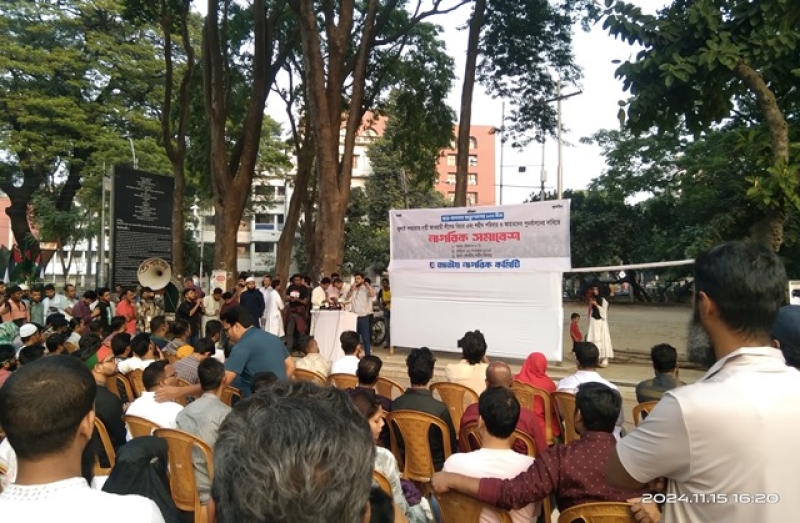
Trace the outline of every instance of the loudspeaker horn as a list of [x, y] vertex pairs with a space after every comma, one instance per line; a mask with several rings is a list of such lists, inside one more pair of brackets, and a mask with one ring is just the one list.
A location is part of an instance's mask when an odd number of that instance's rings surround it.
[[137, 277], [139, 283], [144, 287], [150, 287], [153, 291], [165, 288], [171, 282], [172, 276], [172, 271], [169, 264], [166, 260], [155, 257], [146, 260], [140, 264]]

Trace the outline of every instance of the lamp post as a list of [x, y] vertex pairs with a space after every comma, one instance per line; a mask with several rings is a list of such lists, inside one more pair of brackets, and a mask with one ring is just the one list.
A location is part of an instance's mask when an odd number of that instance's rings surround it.
[[580, 90], [576, 92], [564, 95], [561, 94], [561, 82], [559, 78], [557, 86], [557, 95], [556, 97], [546, 101], [546, 103], [557, 102], [557, 130], [558, 152], [557, 181], [557, 198], [560, 200], [563, 196], [563, 162], [562, 117], [561, 101], [578, 95], [583, 93]]

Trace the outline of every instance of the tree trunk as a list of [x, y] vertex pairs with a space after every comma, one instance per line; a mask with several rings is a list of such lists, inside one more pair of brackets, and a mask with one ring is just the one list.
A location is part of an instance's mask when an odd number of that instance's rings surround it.
[[486, 8], [486, 0], [476, 0], [473, 15], [470, 21], [469, 29], [467, 54], [462, 91], [458, 133], [457, 140], [457, 162], [456, 181], [454, 205], [459, 208], [467, 205], [468, 170], [468, 163], [470, 142], [471, 110], [472, 105], [481, 30], [483, 25]]
[[30, 225], [28, 211], [29, 198], [22, 202], [11, 200], [11, 204], [5, 211], [10, 220], [10, 224], [14, 237], [22, 255], [23, 262], [26, 259], [36, 260], [41, 254], [40, 245], [38, 240], [33, 234]]
[[304, 219], [303, 236], [306, 247], [307, 255], [307, 265], [302, 269], [310, 275], [318, 276], [321, 273], [313, 271], [318, 261], [318, 250], [315, 233], [317, 220], [315, 215], [316, 205], [318, 201], [317, 181], [316, 178], [310, 178], [309, 186], [304, 196], [303, 205]]
[[313, 133], [307, 131], [302, 144], [296, 152], [297, 158], [297, 168], [294, 183], [294, 190], [291, 197], [287, 215], [284, 221], [284, 227], [277, 245], [276, 266], [275, 277], [283, 282], [287, 282], [291, 265], [293, 251], [297, 229], [301, 212], [306, 205], [309, 183], [314, 166], [314, 146]]
[[173, 272], [179, 279], [183, 280], [185, 270], [184, 265], [184, 237], [185, 221], [184, 214], [185, 178], [183, 161], [182, 157], [178, 164], [173, 163], [173, 171], [174, 183], [172, 205], [172, 236], [171, 240], [172, 246], [172, 264]]
[[[781, 171], [787, 168], [789, 161], [789, 126], [777, 103], [775, 96], [766, 83], [762, 75], [745, 62], [740, 61], [734, 69], [734, 74], [745, 83], [747, 87], [755, 97], [770, 132], [771, 144], [771, 164], [774, 169]], [[784, 227], [787, 217], [787, 203], [785, 197], [774, 198], [772, 207], [768, 209], [763, 219], [752, 226], [750, 231], [752, 239], [771, 247], [776, 251], [780, 250], [784, 236]]]

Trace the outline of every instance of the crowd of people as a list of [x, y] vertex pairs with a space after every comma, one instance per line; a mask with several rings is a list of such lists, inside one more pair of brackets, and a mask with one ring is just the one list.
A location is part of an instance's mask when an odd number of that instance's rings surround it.
[[[345, 356], [332, 363], [322, 356], [310, 330], [309, 308], [351, 306], [358, 315], [379, 293], [357, 276], [349, 290], [333, 278], [312, 289], [296, 279], [284, 294], [276, 281], [266, 282], [267, 296], [246, 276], [235, 296], [216, 291], [206, 298], [187, 284], [177, 320], [168, 323], [155, 300], [143, 323], [137, 314], [153, 297], [142, 289], [138, 298], [121, 288], [116, 305], [107, 290], [87, 291], [80, 300], [43, 289], [47, 302], [41, 326], [29, 315], [38, 300], [24, 301], [24, 289], [9, 288], [0, 335], [0, 426], [6, 435], [0, 446], [0, 465], [4, 470], [0, 509], [4, 521], [50, 521], [79, 510], [85, 522], [113, 516], [124, 522], [179, 521], [180, 515], [167, 496], [141, 486], [148, 481], [120, 481], [119, 461], [104, 484], [93, 476], [94, 464], [109, 465], [94, 430], [95, 418], [102, 421], [119, 456], [145, 452], [144, 468], [153, 467], [154, 436], [134, 437], [122, 418], [126, 414], [142, 417], [160, 427], [180, 429], [196, 436], [213, 448], [213, 464], [193, 454], [197, 491], [211, 522], [434, 522], [440, 518], [437, 497], [455, 490], [511, 513], [514, 522], [531, 522], [543, 517], [544, 500], [552, 500], [560, 512], [591, 502], [627, 502], [636, 521], [695, 522], [791, 522], [799, 507], [794, 494], [800, 485], [793, 446], [800, 434], [798, 396], [800, 392], [800, 306], [786, 306], [786, 276], [780, 259], [769, 248], [733, 241], [699, 256], [695, 263], [695, 302], [688, 342], [689, 359], [710, 369], [698, 382], [680, 382], [676, 349], [664, 343], [651, 348], [654, 376], [635, 387], [638, 401], [658, 402], [641, 424], [625, 435], [621, 391], [598, 372], [609, 354], [582, 336], [573, 336], [577, 372], [556, 382], [547, 375], [547, 361], [540, 352], [531, 353], [516, 374], [506, 362], [487, 357], [490, 346], [480, 330], [467, 331], [457, 343], [463, 359], [445, 366], [445, 379], [471, 389], [479, 399], [456, 420], [431, 388], [437, 358], [426, 346], [411, 350], [405, 359], [410, 386], [394, 399], [377, 393], [383, 361], [369, 351], [369, 335], [347, 330], [339, 338]], [[403, 477], [399, 465], [414, 448], [386, 420], [388, 412], [424, 412], [442, 422], [425, 434], [433, 468], [432, 493]], [[521, 405], [513, 388], [515, 380], [549, 393], [574, 394], [575, 410], [567, 413], [552, 404]], [[324, 378], [332, 374], [354, 374], [356, 385], [346, 390], [293, 379], [297, 369], [311, 370]], [[136, 398], [121, 398], [108, 390], [109, 379], [140, 372], [145, 391]], [[269, 328], [272, 302], [282, 313], [283, 339]], [[566, 445], [558, 419], [570, 420], [580, 438]], [[235, 403], [221, 399], [227, 386], [239, 389], [242, 399]], [[519, 432], [533, 440], [535, 457], [520, 446]], [[389, 481], [386, 493], [372, 481], [376, 471]], [[295, 360], [289, 351], [296, 346], [304, 355]], [[338, 285], [338, 296], [329, 296], [326, 289]], [[219, 308], [204, 306], [209, 297]], [[91, 316], [85, 324], [83, 306]], [[480, 521], [493, 521], [487, 512]]]

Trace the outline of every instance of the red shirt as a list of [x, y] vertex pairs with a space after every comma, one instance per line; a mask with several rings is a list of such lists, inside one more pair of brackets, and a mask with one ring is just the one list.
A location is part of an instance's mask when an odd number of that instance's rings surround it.
[[[536, 416], [531, 410], [524, 408], [520, 408], [520, 416], [516, 428], [531, 436], [534, 441], [536, 448], [537, 455], [547, 448], [547, 441], [542, 426], [538, 421]], [[459, 449], [463, 452], [468, 452], [469, 450], [466, 445], [466, 438], [462, 433], [465, 427], [469, 425], [477, 425], [479, 416], [478, 405], [479, 404], [475, 403], [468, 406], [462, 416], [459, 431]], [[514, 450], [520, 453], [526, 454], [527, 450], [525, 445], [522, 441], [517, 440], [514, 446]]]
[[116, 306], [116, 315], [125, 317], [126, 323], [126, 332], [132, 336], [136, 334], [136, 314], [133, 305], [122, 299]]
[[524, 472], [512, 479], [506, 480], [490, 478], [481, 479], [478, 494], [478, 499], [503, 509], [518, 509], [555, 493], [558, 507], [560, 512], [576, 505], [595, 502], [623, 502], [628, 499], [642, 496], [647, 490], [633, 491], [614, 488], [607, 484], [605, 477], [607, 462], [616, 445], [616, 439], [612, 433], [598, 432], [586, 432], [579, 440], [567, 445], [555, 445], [546, 449], [538, 454], [533, 464]]
[[579, 342], [583, 341], [583, 336], [581, 332], [579, 327], [578, 322], [571, 322], [570, 328], [570, 332], [571, 338], [573, 342]]

